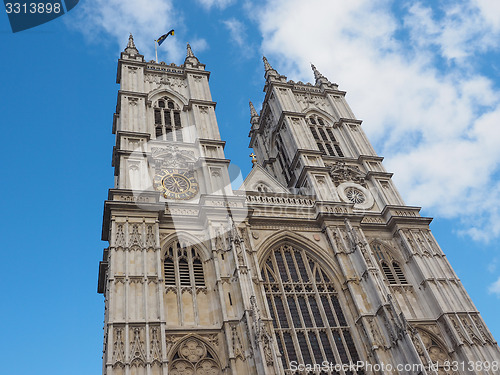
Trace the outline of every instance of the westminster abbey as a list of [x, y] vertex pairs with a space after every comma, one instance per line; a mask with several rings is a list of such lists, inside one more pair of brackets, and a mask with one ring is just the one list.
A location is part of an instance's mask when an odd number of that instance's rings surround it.
[[[188, 46], [184, 65], [147, 62], [139, 52], [131, 36], [118, 61], [117, 80], [120, 86], [112, 128], [116, 138], [112, 161], [116, 181], [105, 202], [102, 239], [109, 242], [99, 266], [98, 292], [105, 296], [103, 375], [154, 375], [403, 374], [426, 375], [499, 374], [500, 349], [429, 229], [431, 219], [420, 216], [419, 208], [406, 206], [384, 167], [346, 101], [345, 93], [312, 66], [315, 83], [294, 82], [277, 72], [264, 57], [264, 96], [260, 112], [250, 103], [250, 143], [253, 168], [238, 190], [233, 190], [228, 173], [229, 160], [225, 156], [209, 86], [209, 73]], [[468, 367], [469, 360], [483, 365]]]

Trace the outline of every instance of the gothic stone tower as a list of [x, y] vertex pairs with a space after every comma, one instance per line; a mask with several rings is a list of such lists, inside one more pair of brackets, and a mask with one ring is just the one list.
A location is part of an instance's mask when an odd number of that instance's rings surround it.
[[[184, 65], [146, 62], [131, 38], [119, 60], [117, 82], [121, 84], [112, 128], [117, 140], [112, 154], [116, 179], [105, 204], [102, 236], [109, 244], [99, 268], [98, 291], [105, 296], [103, 375], [291, 374], [302, 364], [318, 374], [496, 374], [496, 369], [449, 369], [444, 361], [480, 361], [491, 364], [500, 359], [497, 345], [428, 228], [431, 220], [420, 216], [419, 208], [406, 206], [367, 139], [344, 98], [345, 94], [314, 69], [316, 85], [290, 82], [265, 61], [265, 98], [259, 115], [251, 104], [251, 146], [256, 154], [253, 168], [238, 191], [232, 189], [214, 110], [208, 82], [210, 74], [188, 48]], [[396, 370], [398, 364], [429, 365], [438, 361], [438, 366]], [[347, 369], [339, 365], [363, 361], [363, 366]], [[379, 364], [394, 366], [393, 371], [367, 367]]]

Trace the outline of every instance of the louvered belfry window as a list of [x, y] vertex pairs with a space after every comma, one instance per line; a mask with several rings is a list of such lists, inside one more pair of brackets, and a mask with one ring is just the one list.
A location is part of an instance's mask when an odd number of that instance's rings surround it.
[[[359, 357], [345, 317], [339, 302], [333, 282], [320, 265], [307, 255], [305, 251], [286, 244], [279, 247], [272, 252], [266, 261], [262, 271], [267, 299], [284, 368], [286, 374], [292, 374], [291, 367], [291, 362], [307, 365], [322, 364], [325, 360], [330, 364], [357, 362]], [[356, 374], [364, 374], [361, 370]], [[325, 374], [330, 372], [316, 372]]]
[[182, 126], [180, 114], [180, 110], [175, 108], [174, 102], [166, 97], [160, 99], [155, 103], [154, 110], [155, 135], [156, 139], [183, 142], [182, 130]]
[[344, 157], [344, 155], [337, 140], [334, 135], [331, 127], [325, 123], [325, 121], [320, 117], [316, 115], [311, 115], [308, 119], [310, 130], [319, 150], [322, 154], [331, 156]]
[[171, 244], [170, 244], [165, 254], [163, 265], [164, 271], [164, 281], [166, 287], [174, 287], [178, 288], [183, 287], [205, 288], [205, 281], [202, 262], [195, 248], [191, 246], [181, 246], [180, 242], [177, 241]]
[[373, 249], [387, 282], [392, 285], [397, 284], [409, 284], [399, 264], [396, 260], [392, 260], [389, 254], [383, 247], [383, 246], [376, 242], [371, 244]]

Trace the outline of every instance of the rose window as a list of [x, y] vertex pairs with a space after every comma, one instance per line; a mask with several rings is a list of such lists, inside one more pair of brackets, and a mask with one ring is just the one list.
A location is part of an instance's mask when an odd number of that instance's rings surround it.
[[351, 188], [346, 189], [345, 193], [347, 198], [353, 203], [355, 204], [359, 204], [364, 203], [366, 199], [364, 194], [359, 190], [351, 187]]

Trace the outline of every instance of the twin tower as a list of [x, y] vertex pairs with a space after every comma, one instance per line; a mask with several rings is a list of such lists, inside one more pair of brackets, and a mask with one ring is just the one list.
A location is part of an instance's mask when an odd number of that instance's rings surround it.
[[120, 85], [112, 129], [117, 138], [112, 160], [116, 181], [105, 202], [102, 239], [109, 242], [99, 266], [98, 292], [105, 295], [103, 375], [145, 375], [412, 374], [499, 374], [500, 349], [428, 228], [431, 219], [419, 215], [419, 208], [405, 205], [388, 174], [344, 98], [346, 94], [313, 67], [315, 84], [290, 81], [274, 69], [265, 58], [265, 97], [259, 114], [250, 103], [250, 145], [253, 149], [253, 168], [238, 191], [232, 188], [226, 159], [208, 83], [210, 74], [188, 46], [186, 59], [182, 65], [148, 62], [140, 55], [131, 36], [118, 62], [117, 81]]

